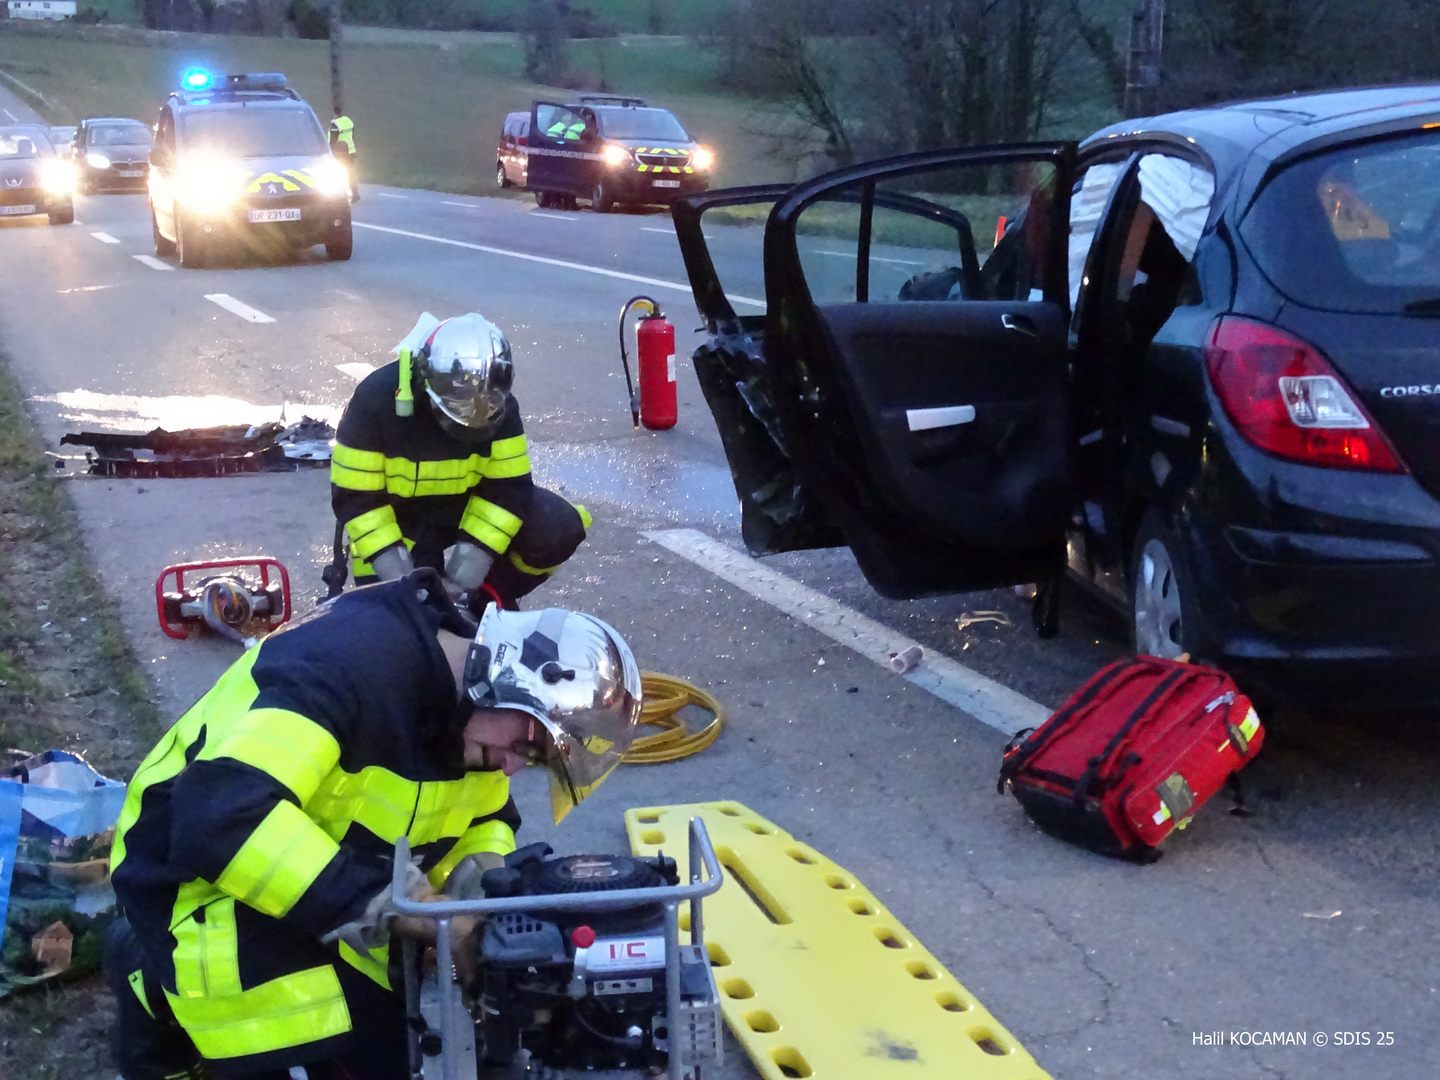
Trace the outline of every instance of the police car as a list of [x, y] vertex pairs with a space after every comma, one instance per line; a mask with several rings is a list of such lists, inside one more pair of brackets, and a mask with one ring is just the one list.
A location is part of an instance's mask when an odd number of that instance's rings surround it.
[[531, 107], [524, 181], [542, 207], [574, 210], [577, 197], [587, 199], [595, 212], [608, 213], [617, 205], [668, 204], [680, 196], [706, 191], [715, 162], [714, 152], [696, 142], [670, 111], [648, 105], [644, 99], [606, 95], [583, 95], [571, 104], [537, 101]]
[[329, 259], [350, 259], [353, 246], [348, 173], [330, 154], [325, 131], [312, 108], [276, 73], [231, 74], [218, 81], [205, 71], [191, 70], [182, 78], [182, 89], [171, 93], [158, 113], [148, 181], [155, 251], [161, 256], [178, 252], [183, 267], [202, 267], [224, 248], [239, 246], [256, 251], [324, 245]]

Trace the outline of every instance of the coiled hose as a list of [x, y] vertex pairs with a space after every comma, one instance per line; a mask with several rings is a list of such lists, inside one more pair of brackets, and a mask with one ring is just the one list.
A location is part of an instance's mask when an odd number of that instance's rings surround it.
[[[697, 753], [712, 744], [720, 734], [724, 724], [724, 711], [716, 698], [693, 684], [674, 676], [648, 671], [642, 673], [643, 704], [640, 723], [658, 728], [658, 732], [636, 738], [622, 760], [629, 764], [656, 764], [675, 761]], [[713, 717], [702, 727], [692, 731], [678, 714], [690, 704], [709, 710]]]

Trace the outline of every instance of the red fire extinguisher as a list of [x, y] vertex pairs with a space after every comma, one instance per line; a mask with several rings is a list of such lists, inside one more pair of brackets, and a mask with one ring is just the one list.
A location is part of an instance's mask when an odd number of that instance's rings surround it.
[[[674, 428], [678, 418], [674, 327], [665, 317], [657, 302], [645, 296], [636, 296], [627, 301], [620, 314], [620, 344], [622, 364], [625, 374], [633, 423], [638, 428], [642, 422], [650, 431]], [[642, 312], [636, 327], [638, 396], [630, 374], [625, 338], [625, 322], [632, 308]]]

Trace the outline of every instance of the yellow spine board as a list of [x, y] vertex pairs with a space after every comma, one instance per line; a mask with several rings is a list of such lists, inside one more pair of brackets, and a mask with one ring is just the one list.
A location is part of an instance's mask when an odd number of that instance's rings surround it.
[[[703, 904], [705, 935], [727, 1024], [765, 1080], [805, 1077], [839, 1080], [1050, 1080], [1027, 1051], [852, 874], [738, 802], [635, 808], [624, 815], [632, 853], [649, 856], [661, 850], [680, 861], [681, 880], [687, 880], [688, 821], [703, 818], [727, 878], [722, 889]], [[688, 930], [688, 912], [682, 912], [682, 929]]]

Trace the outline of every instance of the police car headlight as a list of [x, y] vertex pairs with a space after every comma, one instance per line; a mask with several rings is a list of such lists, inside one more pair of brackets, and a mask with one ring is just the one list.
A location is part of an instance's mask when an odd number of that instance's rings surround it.
[[696, 148], [691, 155], [691, 164], [697, 171], [710, 171], [714, 166], [716, 161], [714, 152], [706, 147], [702, 146]]
[[191, 210], [202, 213], [219, 211], [233, 204], [242, 193], [246, 172], [238, 162], [218, 157], [191, 158], [182, 163], [176, 179], [176, 194], [178, 201]]
[[41, 163], [39, 175], [40, 185], [47, 194], [53, 196], [67, 196], [72, 194], [76, 185], [75, 169], [72, 163], [57, 159], [46, 159]]
[[110, 167], [112, 161], [105, 155], [95, 151], [91, 151], [86, 154], [86, 160], [89, 165], [97, 169], [106, 169]]
[[610, 168], [617, 168], [630, 163], [633, 159], [630, 151], [624, 147], [616, 144], [607, 144], [602, 150], [602, 158], [605, 165]]
[[326, 158], [319, 161], [308, 170], [319, 192], [327, 196], [336, 196], [347, 195], [349, 191], [349, 179], [348, 170], [339, 162], [332, 158]]

